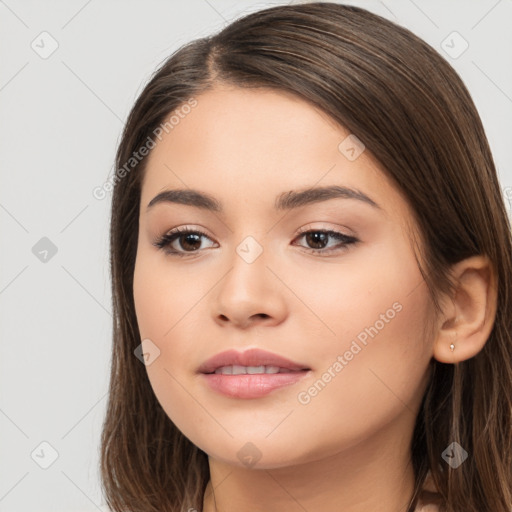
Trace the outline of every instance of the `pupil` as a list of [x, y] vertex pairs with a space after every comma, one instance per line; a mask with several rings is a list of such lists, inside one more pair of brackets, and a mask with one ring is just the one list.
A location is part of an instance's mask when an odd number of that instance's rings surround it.
[[[191, 238], [195, 238], [196, 245], [199, 241], [199, 247], [200, 245], [200, 235], [191, 233], [188, 234], [184, 235], [185, 243], [186, 244], [182, 244], [182, 248], [187, 249], [186, 245], [190, 242], [188, 242]], [[191, 244], [193, 246], [194, 244], [193, 240]], [[197, 247], [192, 247], [192, 249], [196, 249]]]
[[316, 244], [320, 241], [318, 240], [321, 239], [320, 243], [321, 247], [311, 247], [316, 249], [325, 247], [326, 243], [325, 243], [328, 236], [326, 233], [316, 232], [312, 233], [310, 233], [306, 235], [308, 238], [308, 243], [312, 240], [312, 244]]

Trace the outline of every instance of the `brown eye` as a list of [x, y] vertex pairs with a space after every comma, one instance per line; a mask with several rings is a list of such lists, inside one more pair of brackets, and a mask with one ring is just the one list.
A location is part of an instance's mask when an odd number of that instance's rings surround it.
[[[177, 228], [159, 238], [153, 245], [164, 250], [167, 254], [184, 255], [199, 252], [202, 240], [203, 237], [211, 240], [205, 233], [199, 230], [183, 229]], [[178, 244], [174, 243], [178, 240]]]
[[[329, 253], [335, 251], [343, 250], [347, 246], [358, 241], [355, 237], [349, 236], [339, 232], [330, 230], [311, 230], [301, 233], [297, 239], [304, 238], [308, 246], [305, 248], [314, 253]], [[336, 246], [326, 248], [328, 245], [331, 238], [339, 242]]]

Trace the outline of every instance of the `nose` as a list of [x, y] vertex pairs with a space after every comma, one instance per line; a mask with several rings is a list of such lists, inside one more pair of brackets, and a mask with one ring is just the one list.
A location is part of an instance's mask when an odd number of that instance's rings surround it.
[[230, 261], [231, 267], [218, 284], [213, 307], [213, 313], [218, 324], [224, 327], [230, 324], [239, 328], [245, 329], [253, 325], [260, 324], [269, 326], [276, 325], [282, 322], [286, 316], [287, 312], [284, 294], [283, 285], [277, 277], [274, 269], [270, 270], [267, 266], [268, 261], [264, 251], [255, 261], [249, 262], [235, 252]]

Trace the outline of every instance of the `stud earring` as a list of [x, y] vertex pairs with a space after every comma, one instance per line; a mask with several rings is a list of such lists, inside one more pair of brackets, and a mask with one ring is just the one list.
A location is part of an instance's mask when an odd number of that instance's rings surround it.
[[[450, 350], [453, 352], [455, 348], [455, 344], [452, 342], [450, 345]], [[455, 333], [455, 341], [457, 337], [457, 336]]]

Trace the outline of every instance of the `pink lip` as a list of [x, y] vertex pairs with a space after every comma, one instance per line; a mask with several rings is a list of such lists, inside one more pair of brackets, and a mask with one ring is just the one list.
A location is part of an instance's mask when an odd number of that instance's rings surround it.
[[[222, 352], [209, 359], [199, 367], [198, 373], [202, 374], [210, 388], [224, 395], [236, 398], [258, 398], [264, 396], [277, 389], [297, 382], [309, 374], [310, 370], [306, 365], [294, 362], [279, 355], [258, 349], [250, 349], [242, 353], [232, 350]], [[252, 366], [276, 366], [289, 370], [289, 373], [228, 375], [212, 373], [218, 368], [231, 365]]]
[[198, 369], [198, 373], [210, 374], [220, 367], [236, 365], [247, 366], [276, 366], [287, 369], [291, 371], [309, 370], [310, 368], [303, 364], [294, 362], [288, 359], [273, 353], [255, 348], [240, 352], [233, 350], [225, 351], [217, 354], [203, 363]]

